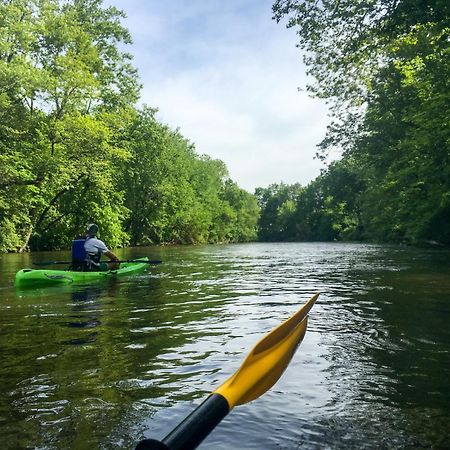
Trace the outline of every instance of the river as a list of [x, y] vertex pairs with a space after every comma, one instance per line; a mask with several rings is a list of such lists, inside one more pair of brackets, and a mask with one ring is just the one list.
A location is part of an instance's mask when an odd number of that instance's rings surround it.
[[94, 285], [61, 287], [17, 291], [13, 286], [14, 272], [35, 262], [68, 258], [67, 252], [0, 255], [0, 433], [2, 449], [132, 449], [142, 437], [162, 438], [217, 386], [233, 374], [258, 339], [292, 314], [317, 291], [320, 296], [310, 315], [307, 333], [285, 373], [272, 389], [253, 402], [235, 408], [202, 443], [199, 449], [366, 449], [448, 448], [450, 440], [450, 251], [360, 244], [320, 243], [241, 244], [236, 245], [130, 248], [118, 252], [120, 257], [148, 256], [164, 262], [136, 276]]

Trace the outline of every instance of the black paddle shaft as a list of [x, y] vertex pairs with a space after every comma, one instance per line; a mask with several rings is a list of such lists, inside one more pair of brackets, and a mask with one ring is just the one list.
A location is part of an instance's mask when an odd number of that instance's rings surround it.
[[[137, 263], [156, 264], [160, 264], [163, 262], [160, 260], [146, 260], [133, 259], [129, 260], [120, 260], [116, 261], [110, 260], [111, 261], [106, 261], [104, 262], [127, 263]], [[35, 262], [32, 264], [36, 265], [40, 265], [44, 266], [49, 265], [72, 264], [72, 262], [70, 261], [48, 261], [44, 262]]]
[[135, 450], [191, 450], [195, 449], [229, 412], [229, 406], [227, 401], [221, 394], [212, 394], [202, 403], [172, 431], [161, 441], [150, 439], [146, 439], [142, 441], [136, 446]]

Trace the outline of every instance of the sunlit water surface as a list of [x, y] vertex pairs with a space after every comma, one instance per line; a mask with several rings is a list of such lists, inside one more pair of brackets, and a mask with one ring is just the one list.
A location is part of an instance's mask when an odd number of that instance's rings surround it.
[[163, 264], [133, 277], [87, 286], [72, 286], [20, 291], [13, 287], [14, 272], [35, 262], [67, 258], [68, 253], [42, 253], [0, 256], [0, 432], [2, 449], [38, 448], [43, 449], [131, 449], [143, 437], [162, 438], [216, 387], [234, 372], [259, 338], [288, 317], [316, 291], [322, 292], [310, 315], [307, 334], [284, 375], [272, 389], [254, 402], [235, 408], [199, 447], [203, 449], [273, 449], [448, 448], [450, 437], [450, 259], [449, 251], [353, 244], [301, 244], [293, 243], [126, 249], [119, 256], [163, 259]]

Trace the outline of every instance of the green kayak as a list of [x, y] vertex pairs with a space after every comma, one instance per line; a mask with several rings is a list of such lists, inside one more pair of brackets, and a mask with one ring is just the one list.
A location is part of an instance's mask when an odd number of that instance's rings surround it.
[[[15, 282], [16, 286], [24, 287], [45, 286], [76, 283], [82, 283], [106, 279], [113, 277], [123, 276], [138, 273], [150, 265], [145, 262], [124, 262], [119, 269], [100, 272], [85, 272], [65, 270], [45, 269], [22, 269], [16, 273]], [[148, 261], [147, 257], [136, 259], [136, 261]]]

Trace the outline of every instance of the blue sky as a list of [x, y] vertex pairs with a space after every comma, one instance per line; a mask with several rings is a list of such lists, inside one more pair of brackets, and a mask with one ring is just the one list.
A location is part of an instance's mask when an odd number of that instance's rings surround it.
[[251, 193], [257, 187], [281, 182], [306, 184], [319, 174], [321, 163], [313, 159], [317, 145], [324, 136], [328, 121], [326, 104], [318, 99], [312, 99], [303, 91], [297, 89], [306, 85], [305, 68], [301, 60], [301, 53], [295, 46], [296, 40], [295, 32], [272, 20], [272, 0], [108, 0], [104, 3], [114, 5], [128, 14], [123, 23], [129, 30], [134, 44], [127, 50], [134, 55], [134, 64], [138, 69], [143, 86], [142, 102], [159, 109], [158, 119], [173, 128], [179, 128], [183, 135], [195, 144], [197, 153], [220, 159], [226, 163], [232, 179]]

